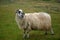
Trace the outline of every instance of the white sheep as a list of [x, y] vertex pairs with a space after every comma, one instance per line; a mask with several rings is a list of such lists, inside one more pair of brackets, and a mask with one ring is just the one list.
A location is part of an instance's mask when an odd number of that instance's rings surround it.
[[24, 30], [24, 34], [23, 37], [28, 37], [29, 39], [29, 32], [32, 30], [41, 30], [45, 31], [45, 34], [47, 34], [47, 31], [51, 31], [52, 34], [54, 34], [53, 30], [51, 26], [51, 16], [47, 13], [43, 12], [35, 13], [26, 13], [26, 14], [20, 9], [19, 8], [16, 12], [16, 21], [19, 27], [19, 28]]

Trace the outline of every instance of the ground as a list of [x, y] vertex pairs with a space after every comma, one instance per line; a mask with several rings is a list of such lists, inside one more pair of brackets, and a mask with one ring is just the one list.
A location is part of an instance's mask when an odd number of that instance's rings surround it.
[[42, 31], [32, 31], [30, 32], [30, 36], [29, 40], [60, 40], [60, 30], [59, 32], [60, 28], [60, 3], [55, 2], [54, 0], [50, 1], [45, 0], [47, 1], [44, 1], [40, 0], [42, 1], [38, 0], [29, 0], [31, 1], [27, 0], [15, 0], [11, 1], [7, 0], [3, 1], [1, 0], [0, 3], [0, 40], [23, 40], [22, 35], [23, 37], [23, 31], [19, 29], [15, 21], [15, 14], [16, 10], [20, 8], [21, 9], [25, 12], [30, 12], [28, 13], [35, 12], [46, 12], [50, 14], [52, 19], [52, 26], [55, 33], [55, 35], [50, 35], [50, 31], [48, 34], [49, 35], [44, 35], [44, 32]]

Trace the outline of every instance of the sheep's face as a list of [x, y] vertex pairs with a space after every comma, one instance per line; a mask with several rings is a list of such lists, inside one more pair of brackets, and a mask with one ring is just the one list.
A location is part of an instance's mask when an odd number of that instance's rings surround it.
[[20, 9], [19, 8], [16, 12], [16, 14], [17, 14], [19, 18], [23, 18], [25, 13]]

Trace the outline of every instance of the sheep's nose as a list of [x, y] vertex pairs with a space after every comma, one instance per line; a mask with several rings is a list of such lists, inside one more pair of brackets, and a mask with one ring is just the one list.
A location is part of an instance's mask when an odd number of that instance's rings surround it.
[[21, 12], [20, 15], [22, 16]]

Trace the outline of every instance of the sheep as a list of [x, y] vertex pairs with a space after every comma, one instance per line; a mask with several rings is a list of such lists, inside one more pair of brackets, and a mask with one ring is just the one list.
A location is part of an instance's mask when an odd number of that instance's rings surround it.
[[37, 12], [33, 13], [25, 13], [20, 9], [19, 8], [16, 12], [16, 17], [15, 18], [19, 28], [23, 30], [24, 32], [23, 38], [25, 38], [25, 37], [29, 38], [29, 32], [32, 30], [40, 30], [45, 31], [45, 33], [46, 35], [48, 30], [49, 32], [50, 30], [51, 34], [54, 34], [53, 28], [51, 26], [51, 18], [50, 14], [44, 12], [40, 12], [36, 13]]

